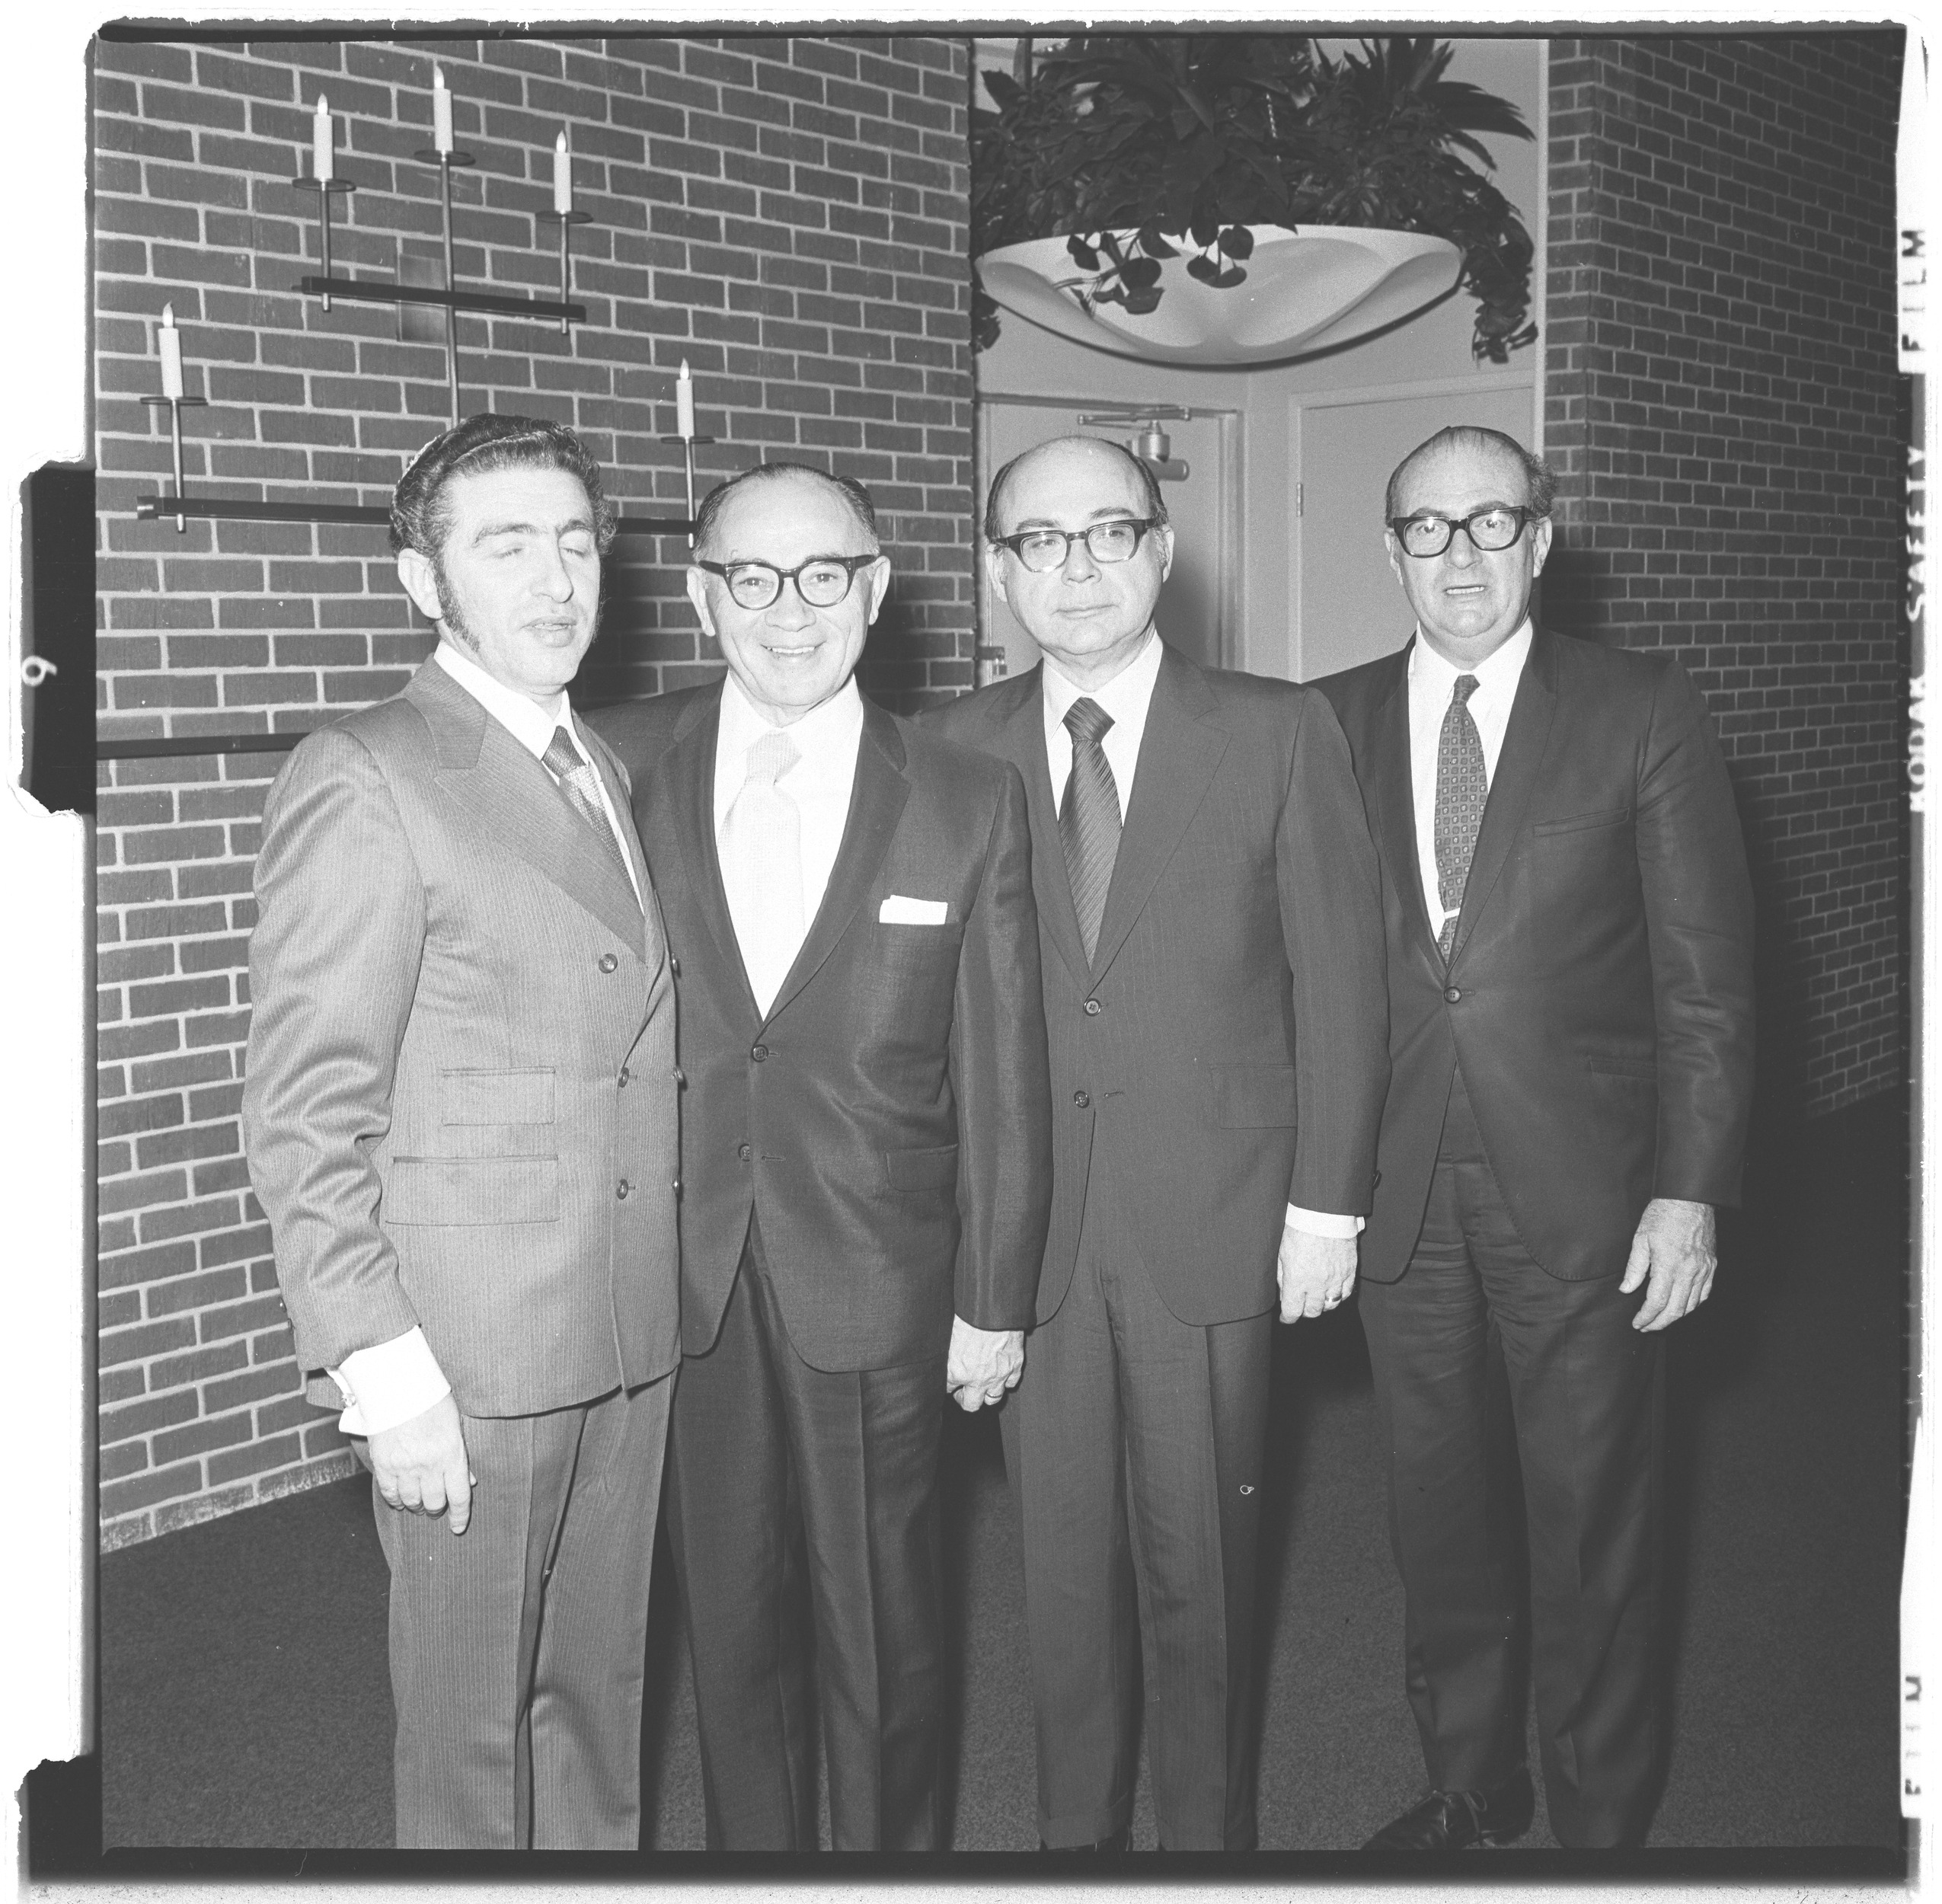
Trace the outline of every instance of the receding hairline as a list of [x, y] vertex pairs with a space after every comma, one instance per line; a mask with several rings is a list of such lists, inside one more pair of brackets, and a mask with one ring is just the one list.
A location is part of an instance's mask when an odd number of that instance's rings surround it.
[[[1109, 438], [1077, 433], [1049, 439], [1021, 452], [1001, 469], [995, 480], [995, 488], [987, 503], [987, 513], [995, 520], [1002, 520], [1001, 505], [1006, 493], [1036, 459], [1065, 449], [1077, 448], [1094, 460], [1103, 459], [1122, 470], [1136, 486], [1140, 480], [1139, 465], [1131, 452]], [[1094, 512], [1095, 517], [1114, 513], [1110, 506]]]
[[809, 483], [816, 491], [834, 498], [848, 520], [863, 533], [874, 554], [882, 554], [882, 532], [864, 516], [850, 489], [835, 475], [811, 465], [788, 463], [780, 465], [758, 465], [731, 478], [704, 501], [703, 510], [697, 512], [703, 523], [693, 550], [693, 557], [716, 548], [720, 538], [720, 519], [742, 497], [758, 495], [791, 480]]
[[1438, 455], [1486, 454], [1514, 471], [1524, 487], [1522, 506], [1548, 514], [1551, 500], [1545, 488], [1555, 480], [1543, 461], [1506, 433], [1476, 424], [1458, 424], [1441, 429], [1412, 449], [1397, 463], [1385, 486], [1385, 520], [1401, 513], [1401, 492], [1408, 476], [1420, 464]]

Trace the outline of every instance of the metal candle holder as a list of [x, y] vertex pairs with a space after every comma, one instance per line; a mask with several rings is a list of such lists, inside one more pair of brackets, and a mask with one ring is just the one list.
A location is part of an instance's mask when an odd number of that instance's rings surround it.
[[[184, 499], [184, 459], [180, 413], [184, 407], [206, 407], [207, 398], [187, 395], [177, 398], [160, 395], [145, 395], [140, 399], [145, 406], [153, 407], [166, 404], [170, 407], [173, 452], [174, 494], [171, 499], [179, 502]], [[178, 510], [174, 518], [178, 535], [186, 532], [186, 516]]]
[[[420, 162], [438, 166], [441, 173], [446, 283], [448, 294], [455, 289], [454, 217], [452, 177], [454, 168], [470, 168], [476, 162], [473, 154], [455, 150], [442, 153], [433, 149], [419, 149], [413, 155]], [[449, 384], [452, 424], [456, 426], [461, 416], [456, 331], [457, 311], [454, 305], [446, 305], [446, 335]]]
[[[322, 181], [311, 177], [298, 176], [289, 181], [295, 188], [318, 193], [320, 200], [320, 214], [321, 275], [327, 279], [331, 276], [331, 200], [334, 195], [347, 194], [356, 188], [352, 180], [334, 178]], [[321, 308], [327, 311], [331, 308], [330, 296], [327, 291], [321, 297]]]
[[686, 437], [671, 434], [658, 439], [663, 444], [680, 443], [684, 446], [686, 491], [687, 515], [691, 525], [687, 539], [691, 549], [695, 545], [695, 536], [692, 526], [695, 515], [695, 449], [697, 445], [712, 445], [717, 439], [711, 436], [699, 435]]
[[[572, 225], [592, 223], [592, 215], [575, 209], [564, 213], [548, 209], [535, 214], [538, 221], [544, 223], [557, 222], [560, 227], [560, 301], [564, 304], [570, 302], [570, 251], [569, 234]], [[570, 332], [570, 320], [563, 314], [559, 321], [560, 332], [564, 335]]]

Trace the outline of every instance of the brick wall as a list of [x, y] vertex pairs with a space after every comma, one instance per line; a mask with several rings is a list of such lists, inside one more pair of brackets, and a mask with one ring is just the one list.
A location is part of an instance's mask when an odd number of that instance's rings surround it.
[[[338, 114], [338, 173], [357, 182], [333, 247], [336, 270], [379, 278], [440, 253], [435, 173], [409, 156], [428, 143], [433, 53], [455, 97], [457, 143], [479, 161], [456, 178], [461, 283], [557, 297], [557, 228], [538, 225], [561, 126], [576, 155], [575, 296], [589, 314], [570, 336], [531, 320], [461, 318], [465, 405], [548, 414], [583, 433], [629, 513], [682, 514], [672, 375], [684, 356], [695, 374], [704, 473], [787, 455], [862, 477], [878, 498], [896, 579], [863, 674], [877, 697], [901, 706], [969, 683], [973, 632], [964, 42], [919, 39], [627, 39], [97, 44], [94, 82], [100, 735], [105, 740], [305, 728], [398, 688], [431, 644], [400, 590], [379, 529], [137, 522], [134, 496], [167, 484], [168, 440], [139, 395], [159, 390], [153, 324], [172, 302], [199, 409], [185, 412], [191, 492], [384, 503], [401, 466], [447, 420], [443, 343], [401, 340], [393, 309], [338, 302], [328, 314], [289, 289], [316, 261], [315, 199], [292, 189], [320, 90]], [[238, 1128], [252, 866], [263, 794], [280, 754], [104, 762], [98, 816], [101, 1513], [107, 1545], [133, 1541], [348, 1471], [342, 1437], [302, 1399], [262, 1216], [248, 1189]], [[714, 673], [681, 586], [682, 543], [619, 544], [605, 627], [581, 678], [589, 700], [652, 692]]]
[[1708, 695], [1730, 765], [1754, 864], [1760, 931], [1762, 1113], [1784, 1117], [1831, 1109], [1899, 1083], [1907, 1028], [1901, 968], [1905, 838], [1902, 787], [1906, 660], [1898, 616], [1903, 464], [1895, 350], [1894, 174], [1901, 37], [1899, 31], [1751, 37], [1559, 40], [1552, 46], [1546, 449], [1563, 474], [1559, 545], [1545, 578], [1545, 612], [1570, 631], [1675, 653]]

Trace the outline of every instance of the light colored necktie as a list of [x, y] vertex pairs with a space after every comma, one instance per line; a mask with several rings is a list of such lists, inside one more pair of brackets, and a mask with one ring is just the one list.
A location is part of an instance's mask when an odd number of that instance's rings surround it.
[[1103, 750], [1103, 738], [1114, 724], [1113, 718], [1091, 698], [1081, 697], [1073, 703], [1062, 718], [1072, 740], [1072, 764], [1059, 814], [1060, 835], [1086, 956], [1090, 962], [1094, 954], [1121, 834], [1122, 816], [1116, 781]]
[[1451, 956], [1470, 868], [1489, 791], [1486, 765], [1479, 732], [1466, 703], [1479, 684], [1474, 675], [1462, 675], [1457, 678], [1439, 734], [1434, 821], [1434, 842], [1440, 903], [1445, 916], [1438, 939], [1439, 949], [1446, 963]]
[[583, 821], [592, 828], [631, 893], [634, 889], [627, 859], [601, 799], [595, 770], [578, 752], [564, 725], [557, 727], [541, 759], [557, 779], [561, 793]]
[[806, 931], [803, 890], [800, 811], [794, 798], [778, 784], [802, 756], [794, 740], [784, 730], [765, 731], [747, 750], [745, 781], [724, 819], [721, 832], [722, 866], [732, 916], [750, 984], [759, 1008], [766, 1014], [800, 949]]

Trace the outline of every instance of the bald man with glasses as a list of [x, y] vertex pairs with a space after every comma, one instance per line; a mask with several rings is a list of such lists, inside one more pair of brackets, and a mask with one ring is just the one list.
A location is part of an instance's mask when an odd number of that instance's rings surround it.
[[1375, 1206], [1362, 1243], [1358, 1308], [1370, 1350], [1396, 1559], [1406, 1593], [1406, 1679], [1432, 1788], [1368, 1840], [1373, 1852], [1449, 1852], [1519, 1838], [1535, 1816], [1525, 1739], [1532, 1682], [1547, 1816], [1560, 1845], [1588, 1849], [1642, 1842], [1660, 1776], [1659, 1488], [1663, 1333], [1707, 1299], [1714, 1273], [1714, 1208], [1736, 1201], [1752, 1083], [1752, 901], [1735, 801], [1701, 695], [1669, 656], [1606, 648], [1534, 625], [1532, 593], [1551, 548], [1552, 474], [1512, 437], [1458, 426], [1419, 445], [1390, 478], [1385, 542], [1416, 629], [1402, 649], [1318, 684], [1338, 711], [1383, 861], [1392, 1083], [1383, 1114]]
[[810, 1851], [818, 1847], [817, 1730], [826, 1749], [832, 1844], [838, 1850], [945, 1849], [939, 1789], [944, 1687], [935, 1482], [945, 1394], [968, 1410], [999, 1401], [1020, 1376], [1050, 1198], [1049, 1091], [1024, 792], [1017, 772], [865, 702], [853, 674], [890, 581], [866, 489], [803, 465], [771, 464], [720, 485], [699, 510], [688, 594], [729, 667], [724, 682], [608, 711], [598, 724], [634, 776], [635, 813], [663, 906], [676, 990], [682, 1091], [679, 1213], [683, 1358], [669, 1433], [667, 1522], [690, 1623], [710, 1848]]
[[992, 584], [1044, 653], [1042, 666], [937, 710], [935, 730], [1011, 762], [1024, 777], [1030, 816], [1054, 1107], [1053, 1209], [1024, 1379], [1001, 1414], [1008, 1471], [1022, 1519], [1027, 1615], [1038, 1735], [1038, 1835], [1054, 1851], [1126, 1850], [1139, 1752], [1142, 1683], [1160, 1846], [1174, 1851], [1255, 1848], [1254, 1580], [1273, 1321], [1324, 1315], [1353, 1287], [1359, 1219], [1370, 1207], [1377, 1123], [1387, 1075], [1378, 874], [1343, 736], [1328, 702], [1305, 687], [1196, 665], [1164, 641], [1155, 617], [1174, 538], [1151, 472], [1112, 441], [1076, 436], [1040, 445], [998, 472], [987, 503], [987, 565]]

